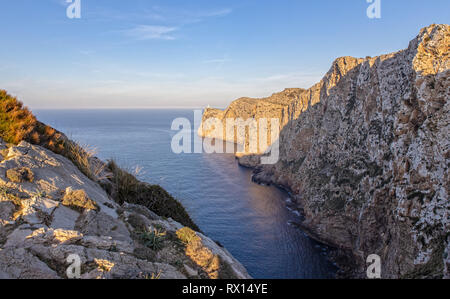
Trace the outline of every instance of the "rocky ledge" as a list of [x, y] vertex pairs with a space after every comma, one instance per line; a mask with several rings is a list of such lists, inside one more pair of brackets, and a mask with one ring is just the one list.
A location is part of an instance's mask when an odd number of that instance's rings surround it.
[[23, 142], [15, 146], [0, 141], [0, 279], [33, 279], [37, 278], [50, 279], [67, 278], [67, 268], [74, 262], [73, 255], [80, 259], [80, 276], [85, 279], [98, 278], [114, 279], [191, 278], [232, 278], [245, 279], [250, 278], [245, 268], [231, 256], [229, 252], [204, 235], [180, 224], [171, 219], [162, 218], [143, 206], [129, 203], [118, 204], [95, 182], [89, 179], [69, 160], [42, 147]]
[[[382, 258], [382, 278], [450, 278], [449, 239], [449, 181], [448, 170], [450, 159], [450, 118], [449, 109], [450, 87], [450, 25], [432, 25], [421, 30], [406, 50], [382, 56], [362, 58], [344, 57], [337, 59], [321, 82], [307, 90], [300, 90], [295, 99], [286, 99], [290, 107], [301, 107], [301, 113], [297, 116], [299, 110], [286, 114], [293, 118], [284, 125], [280, 138], [280, 160], [274, 165], [260, 165], [258, 155], [239, 157], [240, 165], [255, 167], [254, 180], [261, 183], [276, 184], [290, 190], [305, 218], [301, 226], [314, 238], [339, 248], [347, 259], [339, 264], [346, 276], [365, 278], [366, 260], [369, 255], [376, 254]], [[238, 100], [225, 111], [207, 110], [204, 117], [231, 115], [238, 117], [260, 117], [257, 107], [266, 104], [267, 100], [258, 101]], [[265, 115], [276, 116], [273, 108]]]

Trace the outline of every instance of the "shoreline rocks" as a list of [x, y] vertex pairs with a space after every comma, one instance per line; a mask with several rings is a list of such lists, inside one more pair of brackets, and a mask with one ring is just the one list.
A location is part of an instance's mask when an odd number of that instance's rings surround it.
[[[311, 236], [341, 250], [353, 264], [343, 270], [346, 276], [365, 277], [366, 260], [369, 255], [376, 254], [382, 258], [382, 278], [448, 278], [449, 206], [448, 192], [449, 186], [450, 142], [448, 136], [450, 129], [449, 103], [450, 93], [450, 25], [432, 25], [421, 30], [417, 38], [411, 41], [408, 48], [398, 52], [366, 59], [347, 57], [338, 58], [321, 82], [310, 89], [301, 91], [296, 104], [307, 108], [285, 124], [280, 135], [280, 160], [274, 165], [259, 165], [258, 156], [238, 157], [239, 165], [254, 168], [253, 181], [283, 186], [291, 191], [305, 217], [302, 226]], [[259, 117], [265, 114], [250, 113], [248, 101], [237, 100], [226, 111], [207, 110], [204, 116], [213, 115], [223, 118], [225, 114], [241, 117]], [[255, 100], [252, 107], [266, 104], [267, 100]], [[345, 261], [339, 266], [348, 266]]]

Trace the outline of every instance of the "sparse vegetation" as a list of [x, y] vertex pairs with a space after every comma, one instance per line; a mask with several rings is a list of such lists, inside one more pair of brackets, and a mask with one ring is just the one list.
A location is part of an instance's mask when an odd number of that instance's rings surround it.
[[78, 169], [90, 179], [99, 183], [120, 205], [125, 202], [143, 205], [162, 217], [171, 218], [178, 222], [195, 230], [199, 230], [182, 205], [166, 191], [162, 187], [141, 182], [132, 174], [122, 169], [113, 161], [106, 164], [95, 157], [95, 149], [88, 146], [84, 146], [70, 140], [62, 133], [38, 121], [29, 109], [24, 106], [17, 98], [11, 96], [4, 90], [0, 90], [0, 137], [7, 143], [17, 144], [23, 141], [42, 146], [71, 160]]
[[22, 102], [18, 101], [15, 97], [11, 97], [5, 90], [0, 90], [0, 135], [4, 141], [16, 144], [25, 139], [30, 138], [34, 135], [37, 125], [37, 121], [29, 109], [23, 106]]
[[144, 245], [150, 248], [155, 251], [162, 249], [164, 240], [166, 236], [166, 232], [165, 231], [154, 228], [153, 229], [149, 231], [142, 232], [139, 236]]
[[26, 167], [21, 167], [23, 168], [18, 168], [8, 169], [6, 173], [7, 178], [11, 181], [16, 183], [29, 182], [33, 182], [34, 178], [34, 175], [31, 169]]
[[96, 202], [90, 199], [84, 190], [73, 190], [75, 191], [66, 192], [66, 193], [63, 198], [62, 203], [63, 205], [71, 208], [81, 213], [85, 211], [86, 210], [93, 210], [97, 211], [101, 209], [99, 207], [96, 203]]
[[100, 161], [95, 158], [96, 149], [91, 147], [87, 145], [81, 145], [76, 143], [72, 141], [68, 141], [64, 143], [64, 150], [63, 154], [70, 160], [71, 160], [78, 169], [90, 179], [97, 182], [109, 178], [110, 174], [105, 171], [106, 164]]
[[5, 90], [0, 90], [0, 136], [6, 143], [18, 144], [23, 141], [42, 146], [56, 153], [64, 156], [71, 160], [87, 177], [95, 181], [103, 179], [100, 174], [104, 175], [103, 171], [104, 163], [96, 163], [92, 161], [95, 153], [95, 150], [87, 146], [82, 146], [70, 140], [63, 134], [37, 120], [30, 110], [26, 107], [15, 97], [10, 96]]
[[159, 280], [161, 278], [162, 272], [163, 271], [159, 271], [157, 274], [153, 273], [152, 274], [151, 279], [154, 280]]
[[22, 202], [22, 199], [17, 196], [11, 192], [8, 188], [4, 186], [0, 186], [0, 196], [7, 200], [11, 201], [15, 206], [16, 210], [13, 216], [13, 220], [17, 220], [22, 214], [22, 213], [25, 208], [25, 207]]
[[228, 264], [224, 262], [220, 256], [213, 253], [208, 247], [203, 244], [202, 239], [197, 233], [188, 227], [184, 227], [176, 231], [176, 235], [178, 239], [183, 245], [185, 249], [185, 254], [198, 266], [205, 272], [208, 278], [213, 279], [230, 279], [235, 277], [234, 271], [232, 269]]
[[64, 149], [63, 144], [63, 135], [52, 128], [43, 124], [37, 120], [30, 110], [26, 107], [15, 97], [10, 96], [5, 90], [0, 90], [0, 136], [5, 142], [10, 143], [17, 144], [22, 141], [26, 141], [30, 143], [44, 146], [57, 153], [61, 153]]
[[444, 262], [445, 246], [445, 240], [443, 236], [435, 239], [430, 247], [434, 249], [432, 253], [428, 262], [422, 265], [418, 265], [415, 269], [405, 274], [400, 278], [404, 279], [426, 279], [424, 278], [433, 279], [442, 279], [443, 277]]
[[185, 244], [188, 244], [195, 240], [196, 240], [200, 239], [195, 232], [191, 229], [187, 227], [186, 227], [179, 229], [176, 233], [176, 234], [179, 240]]
[[142, 205], [146, 207], [162, 217], [172, 218], [176, 221], [197, 231], [199, 230], [182, 205], [166, 191], [162, 187], [141, 182], [133, 175], [119, 167], [114, 161], [110, 161], [107, 166], [107, 168], [111, 174], [110, 180], [112, 184], [112, 189], [111, 194], [117, 203], [122, 204], [125, 202]]
[[158, 273], [150, 273], [152, 274], [146, 273], [140, 273], [138, 277], [146, 280], [157, 280], [161, 279], [162, 271], [161, 269]]
[[34, 196], [38, 197], [39, 198], [45, 198], [47, 197], [47, 193], [46, 192], [42, 190], [36, 189], [35, 194], [34, 192]]

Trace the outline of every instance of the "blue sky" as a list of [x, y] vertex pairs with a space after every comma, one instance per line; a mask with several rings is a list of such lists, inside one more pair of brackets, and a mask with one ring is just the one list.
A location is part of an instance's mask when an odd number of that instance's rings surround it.
[[19, 97], [33, 109], [42, 108], [202, 107], [207, 105], [223, 107], [236, 98], [243, 96], [259, 97], [266, 96], [289, 87], [308, 87], [320, 80], [334, 59], [340, 56], [373, 56], [406, 48], [409, 41], [415, 37], [421, 28], [433, 23], [449, 23], [450, 0], [382, 0], [382, 19], [369, 19], [366, 14], [368, 3], [364, 0], [272, 0], [166, 0], [162, 1], [144, 0], [81, 0], [81, 19], [69, 19], [66, 15], [67, 3], [63, 0], [0, 0], [0, 34], [1, 38], [0, 57], [0, 87]]

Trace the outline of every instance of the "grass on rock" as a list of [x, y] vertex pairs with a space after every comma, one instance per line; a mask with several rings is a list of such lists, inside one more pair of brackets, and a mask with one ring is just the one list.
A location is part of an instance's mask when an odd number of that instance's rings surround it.
[[113, 161], [106, 164], [95, 157], [95, 151], [88, 147], [80, 145], [68, 138], [62, 133], [38, 121], [31, 111], [20, 102], [17, 98], [10, 95], [4, 90], [0, 90], [0, 136], [6, 143], [17, 144], [23, 141], [44, 147], [71, 160], [78, 169], [90, 179], [99, 183], [109, 193], [113, 196], [114, 200], [120, 204], [125, 202], [143, 205], [162, 217], [171, 218], [178, 222], [195, 230], [199, 230], [182, 205], [166, 191], [162, 187], [141, 182], [133, 175], [117, 166]]

